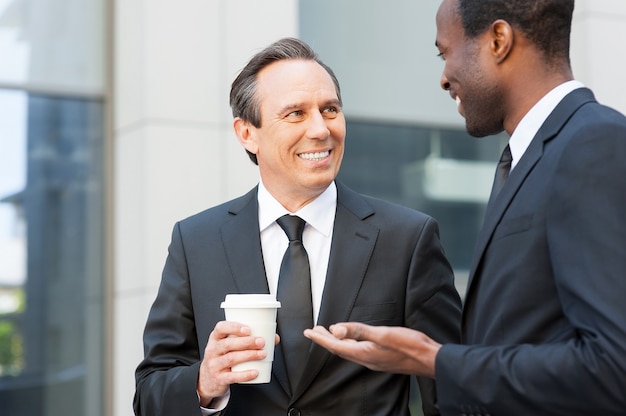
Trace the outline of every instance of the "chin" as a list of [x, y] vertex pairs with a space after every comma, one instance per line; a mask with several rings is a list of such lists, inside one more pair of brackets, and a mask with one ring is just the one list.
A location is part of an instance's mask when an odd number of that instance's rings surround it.
[[466, 129], [467, 133], [473, 137], [484, 137], [497, 134], [504, 130], [503, 125], [499, 123], [498, 124], [494, 123], [493, 125], [488, 125], [486, 124], [482, 125], [474, 123], [468, 122], [466, 119]]
[[312, 178], [311, 178], [310, 182], [309, 180], [306, 186], [310, 189], [313, 189], [322, 191], [326, 189], [332, 182], [334, 179], [334, 175], [333, 177], [327, 176], [329, 177], [322, 177]]

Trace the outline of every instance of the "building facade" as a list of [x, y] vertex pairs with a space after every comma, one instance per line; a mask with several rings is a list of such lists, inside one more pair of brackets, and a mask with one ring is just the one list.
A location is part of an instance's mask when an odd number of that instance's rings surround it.
[[[507, 137], [476, 139], [468, 137], [454, 103], [438, 86], [443, 64], [436, 56], [434, 16], [440, 0], [347, 1], [247, 0], [123, 0], [0, 0], [0, 189], [0, 401], [3, 415], [131, 415], [135, 368], [142, 356], [142, 333], [149, 308], [157, 291], [173, 224], [180, 219], [244, 193], [258, 182], [258, 173], [233, 134], [228, 98], [231, 81], [254, 53], [280, 37], [293, 36], [306, 40], [335, 71], [341, 84], [348, 129], [344, 162], [339, 179], [361, 192], [389, 199], [427, 212], [439, 219], [443, 243], [455, 270], [461, 293], [500, 150]], [[594, 90], [600, 102], [626, 112], [626, 85], [615, 81], [626, 65], [626, 57], [613, 47], [626, 27], [626, 3], [621, 0], [577, 0], [572, 37], [572, 61], [575, 77]]]

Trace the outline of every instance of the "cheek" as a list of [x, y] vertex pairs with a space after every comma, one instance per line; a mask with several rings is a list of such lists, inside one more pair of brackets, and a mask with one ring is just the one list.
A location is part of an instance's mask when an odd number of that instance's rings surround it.
[[449, 71], [451, 75], [457, 82], [465, 84], [467, 82], [468, 74], [471, 70], [469, 68], [470, 64], [466, 61], [457, 63], [457, 62], [450, 65]]
[[343, 143], [346, 135], [346, 129], [345, 120], [342, 116], [341, 120], [340, 118], [333, 120], [327, 126], [333, 138], [337, 141]]
[[343, 144], [345, 140], [346, 130], [345, 128], [339, 128], [341, 129], [331, 130], [331, 133], [337, 143]]

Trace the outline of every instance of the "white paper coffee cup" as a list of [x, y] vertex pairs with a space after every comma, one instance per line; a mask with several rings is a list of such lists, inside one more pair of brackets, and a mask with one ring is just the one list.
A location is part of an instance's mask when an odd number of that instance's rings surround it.
[[250, 361], [238, 364], [232, 367], [232, 371], [242, 371], [251, 369], [255, 369], [260, 373], [257, 377], [242, 384], [249, 384], [270, 383], [272, 366], [274, 354], [274, 347], [276, 328], [276, 320], [277, 308], [280, 308], [280, 302], [276, 300], [274, 296], [269, 294], [227, 294], [220, 307], [224, 309], [226, 320], [242, 323], [250, 327], [252, 336], [264, 338], [265, 342], [264, 350], [266, 351], [266, 358], [263, 360], [258, 360]]

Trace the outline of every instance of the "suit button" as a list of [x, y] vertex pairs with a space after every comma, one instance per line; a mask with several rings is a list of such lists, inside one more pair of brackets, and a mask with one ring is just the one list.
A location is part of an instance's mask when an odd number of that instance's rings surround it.
[[301, 413], [299, 409], [295, 408], [290, 408], [288, 411], [288, 416], [301, 416]]

